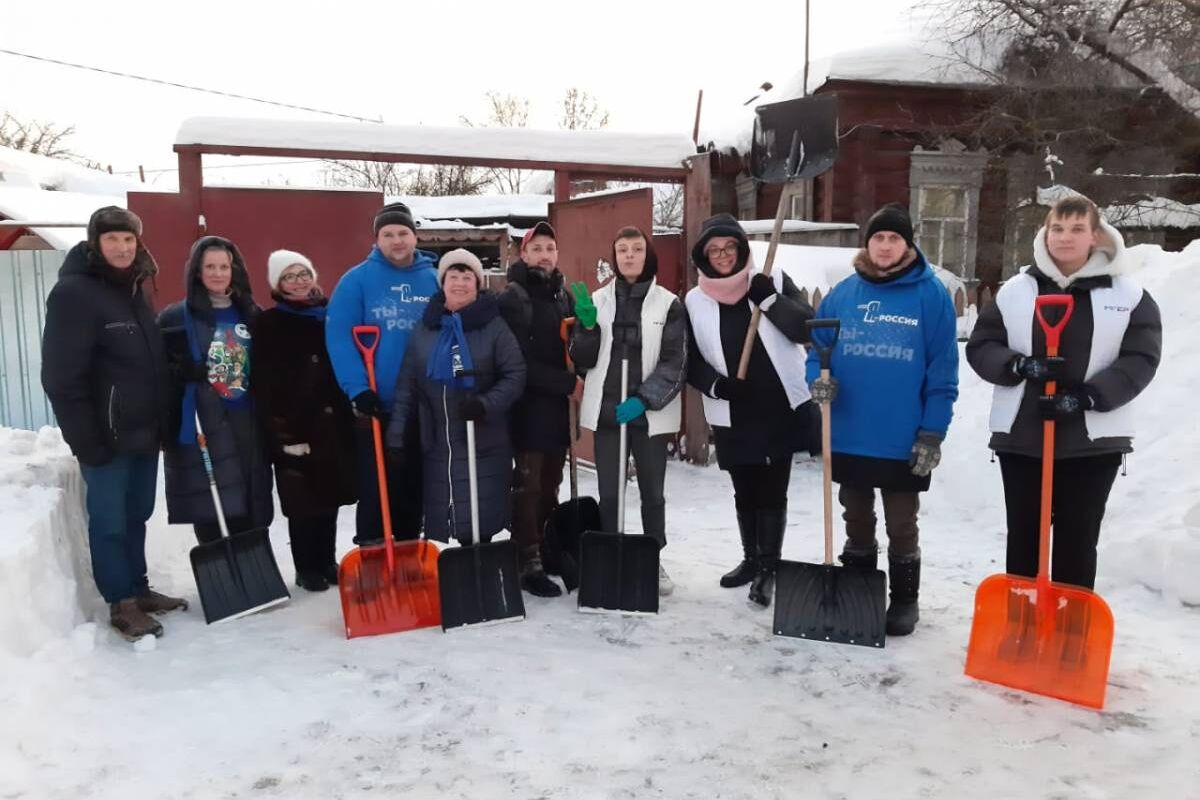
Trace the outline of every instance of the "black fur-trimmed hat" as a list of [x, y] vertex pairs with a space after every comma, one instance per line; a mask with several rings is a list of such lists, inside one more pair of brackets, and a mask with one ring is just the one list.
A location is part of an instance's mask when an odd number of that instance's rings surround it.
[[106, 206], [95, 211], [89, 220], [87, 228], [87, 234], [88, 244], [98, 252], [100, 236], [105, 233], [116, 232], [130, 232], [141, 241], [143, 226], [141, 219], [131, 211], [117, 206]]

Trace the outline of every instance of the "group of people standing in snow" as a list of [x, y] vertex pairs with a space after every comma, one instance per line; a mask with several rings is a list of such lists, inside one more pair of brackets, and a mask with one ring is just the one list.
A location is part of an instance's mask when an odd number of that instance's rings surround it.
[[[266, 264], [274, 307], [261, 310], [252, 296], [248, 268], [234, 242], [208, 235], [194, 243], [185, 272], [186, 297], [154, 318], [143, 284], [157, 272], [135, 214], [112, 206], [94, 213], [84, 241], [69, 253], [47, 304], [42, 381], [86, 482], [92, 567], [116, 628], [130, 637], [163, 631], [153, 615], [187, 605], [149, 588], [144, 552], [145, 526], [154, 506], [159, 448], [163, 449], [169, 522], [192, 524], [201, 543], [221, 536], [195, 436], [200, 419], [231, 531], [266, 527], [273, 517], [272, 474], [287, 521], [298, 585], [317, 592], [337, 581], [336, 527], [338, 507], [357, 503], [355, 544], [377, 544], [384, 537], [371, 419], [386, 429], [388, 491], [395, 539], [472, 540], [465, 422], [475, 422], [481, 541], [507, 528], [517, 546], [523, 590], [545, 598], [562, 594], [542, 564], [543, 532], [556, 504], [571, 438], [571, 407], [594, 437], [601, 516], [605, 530], [617, 527], [619, 426], [626, 425], [638, 479], [643, 533], [667, 545], [665, 478], [669, 443], [679, 431], [684, 383], [700, 391], [721, 470], [729, 471], [743, 558], [719, 583], [748, 589], [752, 603], [769, 606], [788, 519], [788, 487], [795, 453], [819, 451], [817, 403], [829, 403], [833, 430], [832, 463], [847, 536], [841, 559], [846, 568], [878, 567], [876, 492], [882, 498], [890, 582], [887, 633], [910, 634], [917, 623], [921, 554], [918, 530], [919, 494], [929, 488], [958, 393], [958, 349], [953, 302], [914, 241], [912, 221], [901, 206], [887, 205], [870, 217], [852, 275], [836, 285], [816, 310], [782, 270], [766, 276], [754, 262], [745, 231], [728, 213], [707, 219], [691, 254], [699, 279], [683, 300], [659, 284], [652, 238], [636, 227], [620, 228], [611, 245], [616, 277], [592, 294], [583, 283], [565, 286], [554, 229], [543, 221], [526, 232], [502, 293], [487, 291], [480, 259], [461, 248], [438, 257], [417, 247], [416, 223], [406, 205], [393, 202], [374, 216], [375, 246], [326, 299], [315, 266], [302, 254], [279, 249]], [[1128, 405], [1155, 374], [1162, 328], [1153, 299], [1122, 272], [1122, 241], [1084, 198], [1068, 198], [1053, 207], [1035, 241], [1035, 264], [1010, 281], [983, 311], [966, 350], [969, 363], [996, 388], [992, 446], [1000, 455], [1009, 527], [1008, 570], [1035, 575], [1041, 419], [1057, 418], [1054, 579], [1092, 587], [1097, 539], [1109, 488], [1133, 437]], [[1032, 308], [1037, 295], [1070, 292], [1078, 307], [1058, 358], [1047, 358]], [[828, 379], [821, 376], [807, 320], [839, 319]], [[352, 330], [377, 325], [373, 388]], [[754, 310], [763, 312], [744, 379], [736, 373]], [[672, 579], [660, 569], [659, 593], [670, 594]], [[1043, 397], [1044, 381], [1059, 380], [1059, 394]]]

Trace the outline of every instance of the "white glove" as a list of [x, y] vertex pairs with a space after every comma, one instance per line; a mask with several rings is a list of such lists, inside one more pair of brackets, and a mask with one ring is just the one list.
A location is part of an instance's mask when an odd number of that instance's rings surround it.
[[282, 446], [283, 452], [289, 455], [297, 457], [308, 455], [311, 453], [311, 449], [308, 443], [301, 443], [299, 444]]

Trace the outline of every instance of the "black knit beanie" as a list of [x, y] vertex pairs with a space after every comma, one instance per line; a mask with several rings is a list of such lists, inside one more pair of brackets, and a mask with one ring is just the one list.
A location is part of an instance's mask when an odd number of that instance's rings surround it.
[[396, 224], [406, 226], [415, 233], [417, 226], [411, 211], [407, 205], [401, 202], [396, 202], [385, 205], [374, 216], [373, 229], [377, 236], [382, 227]]
[[734, 273], [744, 269], [750, 257], [749, 241], [738, 220], [732, 214], [722, 213], [708, 218], [702, 224], [700, 235], [692, 251], [692, 258], [699, 271], [709, 277], [720, 277], [718, 273], [711, 266], [705, 253], [708, 240], [718, 236], [735, 238], [738, 242], [738, 256]]
[[877, 210], [869, 219], [865, 233], [864, 244], [869, 241], [874, 234], [881, 231], [893, 232], [901, 236], [909, 247], [914, 247], [913, 225], [907, 209], [897, 203], [890, 203]]

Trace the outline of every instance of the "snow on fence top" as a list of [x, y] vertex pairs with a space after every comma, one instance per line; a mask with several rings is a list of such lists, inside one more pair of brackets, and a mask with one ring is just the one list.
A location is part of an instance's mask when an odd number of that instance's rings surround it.
[[262, 148], [350, 153], [463, 157], [500, 162], [515, 161], [661, 169], [682, 169], [684, 160], [696, 154], [696, 148], [688, 135], [628, 133], [600, 130], [544, 130], [521, 128], [480, 128], [388, 125], [363, 123], [214, 117], [197, 117], [184, 120], [176, 137], [176, 146]]

